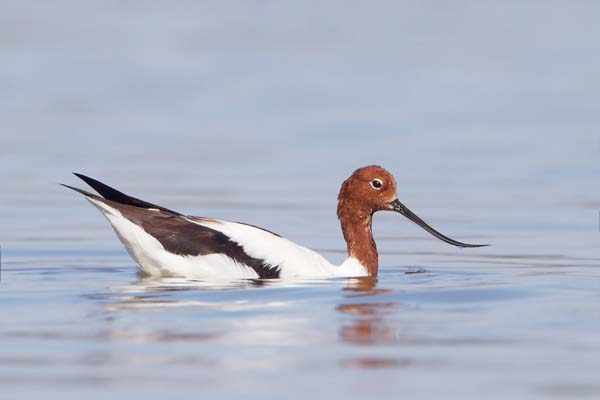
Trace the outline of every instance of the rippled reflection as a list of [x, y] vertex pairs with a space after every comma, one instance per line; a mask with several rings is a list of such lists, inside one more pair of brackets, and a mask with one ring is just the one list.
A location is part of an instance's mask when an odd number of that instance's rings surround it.
[[[378, 282], [376, 278], [359, 278], [357, 279], [349, 280], [344, 298], [352, 301], [337, 305], [335, 310], [350, 318], [348, 322], [343, 323], [339, 330], [339, 339], [342, 343], [357, 346], [371, 346], [397, 344], [396, 329], [388, 318], [395, 313], [400, 304], [394, 301], [382, 302], [373, 301], [374, 297], [392, 293], [391, 289], [378, 287]], [[411, 360], [392, 357], [371, 356], [368, 355], [344, 359], [341, 363], [341, 367], [360, 368], [379, 368], [402, 367], [412, 364]]]
[[[94, 295], [97, 297], [102, 298], [106, 301], [103, 311], [122, 311], [140, 309], [153, 309], [189, 307], [201, 308], [207, 310], [232, 311], [246, 311], [265, 308], [284, 307], [286, 302], [277, 301], [257, 302], [253, 303], [248, 300], [238, 299], [231, 301], [227, 301], [217, 294], [224, 291], [247, 290], [286, 285], [290, 287], [295, 283], [287, 283], [276, 280], [237, 280], [212, 282], [179, 278], [153, 278], [141, 277], [136, 281], [130, 284], [113, 287], [109, 292]], [[216, 293], [209, 301], [200, 300], [194, 294], [205, 292]], [[183, 292], [190, 292], [189, 296], [176, 295]]]

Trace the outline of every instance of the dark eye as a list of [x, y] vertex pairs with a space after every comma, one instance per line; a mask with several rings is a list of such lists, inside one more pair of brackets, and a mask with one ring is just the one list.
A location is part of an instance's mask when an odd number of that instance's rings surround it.
[[383, 185], [382, 181], [378, 179], [375, 179], [371, 181], [370, 184], [373, 188], [377, 190], [381, 189]]

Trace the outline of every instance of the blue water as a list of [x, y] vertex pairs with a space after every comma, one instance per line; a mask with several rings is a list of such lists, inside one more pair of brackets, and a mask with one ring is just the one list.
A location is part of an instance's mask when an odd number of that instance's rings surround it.
[[[155, 398], [191, 396], [203, 398], [498, 398], [597, 398], [600, 394], [600, 215], [600, 90], [599, 6], [589, 3], [490, 3], [328, 2], [324, 3], [218, 2], [5, 2], [0, 3], [0, 118], [0, 244], [3, 252], [0, 291], [0, 381], [2, 398]], [[338, 264], [346, 255], [335, 213], [338, 186], [356, 167], [378, 162], [397, 176], [400, 199], [435, 228], [458, 240], [493, 245], [482, 249], [458, 249], [435, 240], [398, 215], [377, 214], [373, 223], [382, 265], [378, 279], [214, 283], [143, 279], [104, 219], [88, 203], [56, 183], [78, 184], [73, 171], [91, 175], [131, 194], [182, 212], [256, 224], [314, 249]]]

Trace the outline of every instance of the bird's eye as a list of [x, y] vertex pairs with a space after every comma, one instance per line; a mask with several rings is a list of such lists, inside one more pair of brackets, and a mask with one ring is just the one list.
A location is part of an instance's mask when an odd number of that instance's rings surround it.
[[382, 181], [378, 179], [375, 179], [371, 181], [370, 184], [373, 188], [377, 190], [381, 189], [383, 185]]

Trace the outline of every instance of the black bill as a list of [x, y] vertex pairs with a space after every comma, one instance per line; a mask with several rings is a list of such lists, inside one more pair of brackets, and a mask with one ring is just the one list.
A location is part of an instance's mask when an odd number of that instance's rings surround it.
[[469, 244], [460, 242], [452, 239], [440, 233], [434, 229], [425, 222], [405, 206], [397, 199], [389, 203], [394, 207], [393, 210], [403, 215], [437, 238], [455, 246], [462, 247], [483, 247], [489, 245], [483, 244], [485, 245]]

